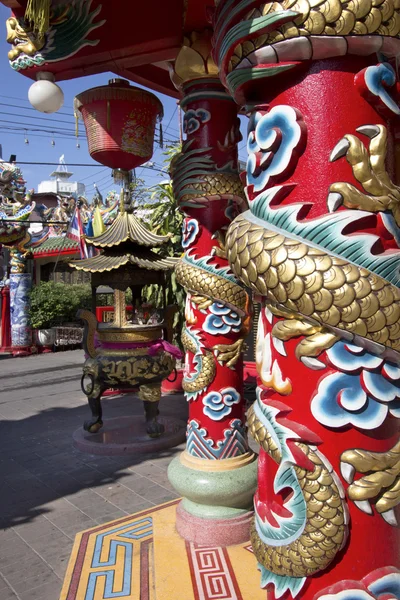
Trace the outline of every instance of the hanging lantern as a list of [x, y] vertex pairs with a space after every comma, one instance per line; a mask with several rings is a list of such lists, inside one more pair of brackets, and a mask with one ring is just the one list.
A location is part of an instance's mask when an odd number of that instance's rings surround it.
[[153, 153], [153, 147], [155, 128], [157, 120], [161, 120], [163, 113], [162, 105], [155, 95], [144, 90], [130, 85], [128, 81], [119, 79], [110, 80], [108, 85], [90, 89], [78, 95], [75, 99], [75, 115], [83, 118], [87, 134], [90, 154], [92, 158], [104, 165], [114, 169], [118, 168], [128, 171], [137, 167], [150, 159]]

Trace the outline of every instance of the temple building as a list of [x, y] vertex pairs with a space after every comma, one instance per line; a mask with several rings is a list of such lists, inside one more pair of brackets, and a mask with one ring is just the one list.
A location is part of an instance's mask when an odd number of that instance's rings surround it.
[[75, 194], [79, 196], [85, 195], [85, 185], [77, 181], [70, 181], [73, 173], [69, 171], [65, 161], [64, 155], [62, 155], [59, 160], [59, 164], [55, 171], [50, 174], [50, 180], [46, 180], [39, 183], [38, 188], [38, 194], [45, 194], [52, 193], [62, 195], [68, 195]]

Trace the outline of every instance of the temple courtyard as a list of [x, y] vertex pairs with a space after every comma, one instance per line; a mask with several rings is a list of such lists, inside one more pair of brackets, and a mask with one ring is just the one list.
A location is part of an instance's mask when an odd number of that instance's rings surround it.
[[[58, 600], [75, 537], [78, 532], [178, 498], [167, 479], [167, 467], [171, 459], [183, 449], [184, 445], [154, 454], [119, 457], [92, 456], [73, 449], [72, 434], [89, 415], [87, 401], [80, 388], [83, 350], [66, 352], [0, 361], [0, 521], [0, 600]], [[104, 419], [123, 415], [142, 413], [142, 403], [132, 396], [125, 397], [118, 396], [103, 399]], [[174, 395], [162, 399], [162, 414], [178, 416], [186, 421], [187, 407], [182, 395]]]
[[[177, 496], [167, 478], [168, 463], [184, 448], [184, 444], [158, 453], [107, 457], [83, 453], [73, 447], [72, 435], [89, 415], [86, 398], [80, 388], [83, 350], [72, 351], [0, 361], [0, 520], [0, 600], [98, 600], [109, 597], [136, 600], [181, 600], [225, 598], [232, 600], [261, 600], [266, 594], [259, 589], [259, 573], [249, 544], [227, 548], [208, 548], [187, 543], [175, 533], [175, 515]], [[133, 396], [103, 398], [104, 419], [142, 413], [142, 403]], [[162, 415], [187, 420], [187, 406], [183, 395], [164, 396], [160, 406]]]

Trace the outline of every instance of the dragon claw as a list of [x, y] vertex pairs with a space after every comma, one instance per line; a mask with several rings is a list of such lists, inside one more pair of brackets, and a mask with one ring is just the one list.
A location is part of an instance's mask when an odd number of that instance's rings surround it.
[[283, 341], [274, 336], [272, 338], [273, 344], [278, 353], [282, 355], [283, 356], [287, 356], [286, 350], [284, 345]]
[[342, 138], [336, 145], [332, 151], [330, 155], [329, 160], [331, 162], [333, 162], [345, 156], [350, 147], [350, 143], [349, 142], [346, 138]]
[[392, 509], [381, 513], [381, 515], [385, 521], [392, 526], [397, 526], [398, 524], [397, 519], [395, 513], [393, 509]]
[[340, 468], [343, 479], [348, 483], [350, 484], [354, 481], [355, 468], [354, 466], [348, 463], [342, 461], [340, 464]]
[[339, 206], [343, 204], [343, 198], [341, 194], [336, 192], [331, 192], [328, 194], [327, 203], [328, 209], [330, 213], [332, 213], [336, 211], [339, 207]]
[[318, 370], [326, 368], [326, 366], [323, 362], [318, 360], [318, 359], [312, 357], [302, 356], [301, 361], [308, 367], [314, 370]]
[[380, 133], [380, 130], [378, 126], [374, 125], [365, 125], [356, 129], [357, 132], [362, 134], [365, 135], [371, 139], [373, 138]]
[[364, 513], [372, 515], [373, 513], [371, 506], [368, 500], [364, 500], [360, 501], [354, 501], [354, 504]]

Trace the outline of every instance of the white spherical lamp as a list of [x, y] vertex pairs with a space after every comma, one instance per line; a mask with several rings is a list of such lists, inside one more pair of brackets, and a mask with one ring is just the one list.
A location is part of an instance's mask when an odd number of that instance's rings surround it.
[[39, 72], [37, 75], [37, 81], [30, 86], [28, 93], [28, 98], [32, 106], [39, 111], [45, 113], [53, 113], [59, 110], [62, 106], [64, 102], [64, 94], [60, 87], [54, 83], [54, 74], [47, 72]]

